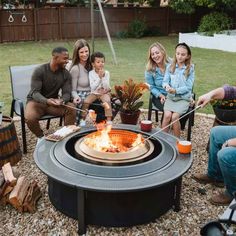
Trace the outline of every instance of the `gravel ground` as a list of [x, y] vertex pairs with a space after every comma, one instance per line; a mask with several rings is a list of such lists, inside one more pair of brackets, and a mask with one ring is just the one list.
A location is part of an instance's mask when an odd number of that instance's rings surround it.
[[[175, 236], [179, 235], [184, 236], [191, 235], [193, 236], [200, 235], [199, 231], [201, 226], [210, 220], [215, 219], [222, 213], [226, 207], [217, 207], [210, 204], [208, 200], [212, 192], [217, 191], [217, 188], [210, 185], [201, 186], [192, 179], [192, 174], [197, 171], [202, 171], [206, 170], [207, 164], [207, 160], [206, 145], [208, 140], [210, 128], [212, 127], [213, 121], [212, 117], [196, 114], [195, 119], [195, 123], [192, 134], [192, 140], [194, 160], [192, 167], [183, 177], [183, 181], [181, 199], [181, 211], [177, 212], [170, 210], [163, 216], [148, 224], [136, 226], [128, 228], [108, 228], [89, 225], [87, 228], [87, 235], [114, 236]], [[7, 235], [31, 235], [35, 236], [42, 235], [57, 235], [66, 236], [77, 235], [77, 221], [67, 217], [55, 209], [49, 201], [47, 187], [47, 178], [37, 167], [33, 159], [33, 153], [36, 142], [36, 138], [27, 130], [28, 152], [17, 165], [21, 174], [31, 179], [36, 179], [43, 193], [37, 205], [37, 210], [34, 214], [28, 213], [19, 213], [10, 205], [4, 206], [0, 206], [0, 235], [4, 236]], [[20, 122], [16, 121], [15, 123], [20, 143], [21, 143], [20, 128]], [[49, 131], [51, 134], [58, 126], [54, 121]], [[199, 188], [205, 188], [206, 194], [199, 194]], [[119, 122], [118, 115], [114, 123]], [[185, 131], [180, 135], [185, 138]]]

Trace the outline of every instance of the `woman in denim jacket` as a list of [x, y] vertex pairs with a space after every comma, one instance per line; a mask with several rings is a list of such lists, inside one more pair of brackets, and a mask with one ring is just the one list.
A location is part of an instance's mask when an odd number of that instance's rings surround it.
[[163, 105], [165, 101], [167, 93], [163, 87], [162, 88], [162, 84], [166, 68], [168, 64], [168, 59], [167, 54], [165, 48], [159, 43], [157, 42], [152, 44], [149, 48], [148, 53], [148, 61], [146, 66], [145, 77], [147, 83], [149, 84], [150, 90], [153, 96], [152, 99], [153, 104], [161, 111], [163, 111]]
[[180, 123], [181, 122], [177, 121], [182, 114], [186, 113], [189, 107], [190, 103], [192, 99], [192, 92], [194, 81], [194, 67], [191, 63], [191, 51], [188, 45], [184, 43], [179, 43], [175, 48], [175, 55], [172, 63], [167, 67], [162, 85], [165, 89], [167, 93], [167, 97], [166, 101], [164, 105], [164, 116], [162, 124], [162, 129], [163, 127], [165, 132], [169, 132], [169, 128], [164, 128], [171, 123], [174, 122], [172, 127], [173, 129], [173, 134], [178, 137], [180, 137]]

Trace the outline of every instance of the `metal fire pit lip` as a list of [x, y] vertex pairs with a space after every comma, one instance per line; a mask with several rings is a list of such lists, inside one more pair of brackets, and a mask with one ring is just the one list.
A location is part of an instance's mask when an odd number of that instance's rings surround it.
[[[158, 134], [158, 138], [167, 141], [172, 145], [176, 155], [174, 162], [166, 168], [143, 175], [139, 176], [123, 178], [114, 178], [90, 176], [85, 173], [84, 174], [76, 172], [66, 167], [57, 161], [53, 155], [54, 149], [57, 144], [49, 141], [43, 140], [37, 146], [34, 153], [34, 159], [38, 168], [48, 176], [53, 179], [64, 184], [86, 190], [106, 192], [123, 192], [140, 191], [140, 189], [148, 189], [153, 188], [164, 185], [177, 179], [186, 173], [192, 164], [193, 158], [192, 154], [179, 154], [176, 149], [176, 144], [177, 138], [173, 136], [166, 133], [160, 132]], [[125, 129], [130, 129], [141, 133], [146, 134], [145, 132], [140, 132], [139, 127], [131, 125], [125, 125], [115, 125], [114, 128]], [[156, 132], [158, 129], [153, 129], [151, 133], [148, 133], [149, 135]], [[73, 136], [73, 134], [66, 139], [60, 142], [65, 142]], [[91, 128], [86, 128], [87, 131], [94, 130]]]
[[[86, 162], [86, 158], [82, 157], [78, 159], [75, 153], [69, 155], [70, 148], [75, 149], [72, 144], [69, 148], [67, 145], [74, 139], [76, 140], [91, 132], [92, 131], [84, 130], [70, 138], [61, 142], [53, 148], [50, 156], [54, 156], [55, 160], [67, 168], [73, 171], [78, 172], [87, 176], [93, 176], [96, 178], [120, 178], [136, 178], [137, 176], [150, 174], [152, 172], [168, 167], [168, 165], [172, 164], [176, 157], [176, 153], [172, 146], [171, 147], [169, 143], [161, 141], [159, 138], [155, 138], [156, 145], [160, 146], [161, 150], [155, 157], [147, 161], [147, 159], [142, 159], [145, 161], [136, 163], [135, 162], [129, 163], [125, 163], [125, 166], [115, 165], [112, 164], [112, 167], [108, 162], [108, 167], [104, 162], [101, 166], [99, 162]], [[133, 132], [139, 132], [136, 130], [132, 129]], [[154, 152], [149, 155], [156, 154]], [[124, 127], [120, 130], [125, 130]]]

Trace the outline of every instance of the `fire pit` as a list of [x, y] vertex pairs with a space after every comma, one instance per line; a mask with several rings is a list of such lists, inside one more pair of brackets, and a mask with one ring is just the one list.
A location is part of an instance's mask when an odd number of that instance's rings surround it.
[[106, 132], [103, 131], [104, 135], [99, 131], [90, 133], [77, 141], [75, 145], [75, 150], [78, 158], [83, 157], [95, 162], [100, 162], [103, 164], [107, 164], [109, 163], [113, 165], [126, 163], [129, 162], [133, 162], [141, 160], [149, 156], [153, 152], [154, 148], [153, 143], [148, 140], [144, 140], [141, 134], [139, 134], [125, 130], [119, 130], [115, 129], [109, 130]]
[[[176, 149], [176, 138], [166, 133], [161, 132], [147, 140], [150, 134], [155, 133], [155, 129], [150, 133], [141, 132], [137, 126], [127, 125], [116, 125], [112, 131], [114, 136], [121, 133], [125, 134], [122, 139], [128, 140], [131, 136], [143, 135], [143, 145], [140, 149], [138, 144], [126, 152], [110, 153], [91, 150], [84, 142], [85, 137], [92, 136], [96, 129], [91, 128], [87, 128], [57, 143], [53, 143], [45, 140], [40, 143], [37, 147], [34, 154], [34, 158], [37, 165], [48, 177], [49, 197], [53, 205], [60, 211], [70, 217], [78, 219], [79, 227], [79, 234], [85, 234], [87, 224], [118, 227], [125, 226], [129, 226], [146, 223], [156, 219], [172, 208], [176, 211], [180, 211], [180, 200], [182, 176], [190, 167], [192, 163], [192, 158], [191, 154], [179, 154]], [[111, 160], [113, 156], [115, 160]]]

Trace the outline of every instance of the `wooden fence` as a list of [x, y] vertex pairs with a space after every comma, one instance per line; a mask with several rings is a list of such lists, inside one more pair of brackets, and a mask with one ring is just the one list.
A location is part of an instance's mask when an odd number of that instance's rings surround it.
[[[59, 8], [38, 8], [7, 11], [9, 10], [0, 10], [0, 42], [32, 41], [43, 40], [60, 40], [80, 38], [87, 38], [91, 37], [91, 31], [90, 8], [70, 7]], [[144, 20], [149, 27], [154, 27], [158, 28], [161, 34], [166, 35], [173, 33], [194, 31], [199, 23], [199, 20], [204, 13], [204, 10], [199, 11], [192, 15], [176, 14], [171, 9], [158, 7], [154, 8], [133, 8], [117, 7], [115, 8], [109, 7], [104, 8], [104, 12], [111, 36], [116, 36], [118, 33], [127, 29], [129, 23], [136, 19]], [[94, 13], [94, 37], [105, 37], [105, 32], [99, 10], [95, 8]]]

